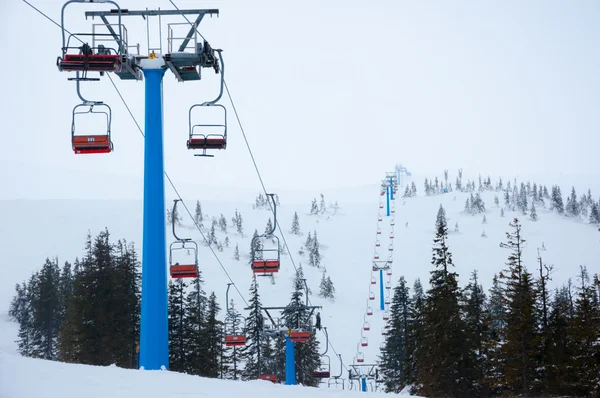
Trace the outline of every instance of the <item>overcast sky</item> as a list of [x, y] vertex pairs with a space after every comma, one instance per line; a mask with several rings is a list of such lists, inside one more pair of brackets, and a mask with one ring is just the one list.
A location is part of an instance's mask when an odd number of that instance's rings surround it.
[[[220, 18], [206, 18], [199, 27], [214, 48], [223, 48], [227, 81], [267, 187], [270, 191], [358, 186], [375, 183], [400, 160], [415, 173], [442, 175], [444, 169], [499, 175], [583, 175], [592, 179], [600, 175], [599, 139], [600, 115], [599, 3], [595, 1], [326, 1], [175, 1], [180, 8], [220, 8]], [[55, 64], [61, 48], [61, 30], [20, 0], [0, 3], [3, 68], [0, 102], [3, 139], [0, 160], [0, 198], [142, 197], [143, 139], [106, 76], [99, 82], [86, 84], [81, 88], [89, 99], [106, 101], [113, 109], [112, 134], [115, 151], [109, 155], [73, 155], [70, 140], [71, 110], [79, 102], [71, 73], [59, 72]], [[216, 74], [206, 69], [200, 82], [178, 83], [169, 71], [164, 79], [165, 167], [176, 184], [199, 196], [206, 192], [257, 191], [261, 188], [227, 97], [229, 135], [228, 150], [215, 152], [215, 158], [197, 158], [186, 148], [189, 106], [214, 98], [218, 88]], [[113, 77], [143, 129], [144, 82], [122, 81]], [[84, 11], [110, 8], [100, 5], [70, 5], [66, 14], [67, 29], [90, 31], [92, 20], [85, 21]], [[129, 45], [140, 42], [142, 53], [147, 53], [145, 21], [129, 16], [123, 20], [129, 32]], [[120, 1], [121, 8], [138, 9], [151, 8], [174, 9], [168, 0]], [[60, 23], [61, 1], [31, 0], [32, 4]], [[151, 46], [157, 47], [157, 20], [151, 20]], [[178, 16], [162, 22], [186, 22]]]

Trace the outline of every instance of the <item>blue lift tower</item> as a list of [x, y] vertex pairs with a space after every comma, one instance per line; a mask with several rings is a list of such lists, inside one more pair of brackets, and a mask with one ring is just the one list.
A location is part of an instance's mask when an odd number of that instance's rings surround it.
[[[190, 108], [189, 138], [187, 142], [188, 149], [201, 151], [200, 156], [210, 156], [205, 151], [215, 149], [226, 149], [226, 121], [215, 124], [197, 124], [192, 121], [193, 109], [226, 109], [217, 103], [223, 91], [223, 62], [220, 50], [213, 49], [206, 40], [199, 41], [197, 28], [205, 16], [219, 15], [218, 9], [168, 10], [130, 10], [120, 8], [116, 2], [109, 0], [70, 0], [63, 5], [61, 15], [62, 41], [62, 54], [57, 60], [58, 71], [75, 72], [76, 77], [68, 79], [76, 82], [78, 95], [83, 102], [74, 108], [71, 131], [72, 147], [75, 154], [93, 154], [110, 153], [114, 150], [111, 133], [111, 109], [101, 101], [91, 101], [83, 99], [79, 86], [83, 82], [97, 81], [107, 73], [113, 73], [123, 80], [137, 81], [145, 80], [144, 198], [143, 219], [141, 329], [140, 338], [139, 367], [149, 370], [169, 369], [167, 301], [167, 263], [166, 242], [163, 141], [163, 97], [162, 84], [165, 73], [170, 70], [179, 82], [197, 81], [201, 79], [201, 69], [208, 68], [221, 75], [221, 92], [215, 100], [195, 105]], [[151, 48], [148, 42], [147, 54], [139, 54], [140, 46], [128, 43], [128, 33], [123, 21], [126, 17], [144, 18], [148, 27], [151, 17], [158, 19], [159, 32], [161, 40], [158, 47]], [[65, 8], [74, 3], [109, 5], [110, 9], [102, 11], [86, 11], [84, 17], [99, 20], [88, 33], [71, 33], [65, 24]], [[101, 134], [79, 134], [75, 120], [99, 112], [106, 122], [105, 129]], [[189, 22], [178, 21], [167, 25], [167, 51], [163, 53], [162, 38], [162, 19], [167, 17], [184, 18]], [[177, 33], [182, 26], [186, 34]]]

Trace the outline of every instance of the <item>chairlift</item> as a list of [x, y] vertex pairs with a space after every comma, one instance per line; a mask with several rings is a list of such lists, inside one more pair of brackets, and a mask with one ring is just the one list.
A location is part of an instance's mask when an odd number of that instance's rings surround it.
[[[77, 105], [73, 108], [72, 117], [71, 135], [72, 137], [72, 148], [75, 154], [85, 154], [108, 153], [112, 152], [113, 148], [113, 144], [111, 140], [111, 109], [108, 105], [101, 102], [86, 102]], [[76, 125], [76, 119], [83, 117], [82, 115], [104, 115], [105, 123], [105, 134], [81, 134], [77, 132]]]
[[382, 317], [384, 321], [388, 321], [390, 317], [390, 312], [391, 311], [387, 310], [383, 312], [383, 316]]
[[367, 347], [368, 345], [368, 340], [366, 336], [365, 337], [361, 337], [361, 346], [363, 347]]
[[[189, 238], [180, 238], [176, 235], [175, 228], [175, 217], [172, 217], [172, 228], [173, 234], [177, 241], [171, 243], [169, 253], [169, 265], [171, 277], [175, 279], [182, 278], [194, 278], [198, 277], [198, 247], [196, 243]], [[179, 262], [173, 262], [173, 254], [178, 250], [192, 251], [194, 262], [191, 264], [188, 263], [184, 264], [179, 264]], [[176, 216], [176, 207], [179, 199], [175, 199], [172, 214]]]
[[373, 275], [371, 278], [371, 283], [372, 285], [376, 284], [376, 279]]
[[389, 289], [387, 290], [391, 289], [391, 281], [387, 280], [389, 281], [386, 281], [385, 285], [385, 289]]
[[373, 314], [373, 308], [371, 307], [367, 307], [366, 314], [368, 316], [372, 316]]
[[224, 324], [225, 345], [228, 347], [246, 346], [246, 336], [242, 333], [245, 328], [245, 318], [241, 315], [234, 312], [232, 308], [229, 307], [229, 300], [228, 295], [229, 289], [232, 283], [228, 283], [226, 295], [226, 314]]
[[[62, 41], [61, 56], [57, 58], [57, 66], [59, 71], [76, 72], [83, 72], [83, 77], [78, 77], [75, 79], [88, 80], [86, 72], [100, 72], [101, 75], [106, 72], [115, 72], [120, 70], [121, 66], [121, 56], [127, 51], [127, 47], [123, 40], [124, 27], [121, 22], [122, 11], [120, 7], [116, 2], [109, 0], [95, 1], [98, 2], [107, 2], [115, 5], [116, 9], [110, 11], [118, 15], [117, 32], [111, 25], [109, 33], [79, 33], [75, 34], [71, 33], [65, 28], [64, 17], [66, 6], [72, 3], [90, 3], [90, 0], [69, 0], [63, 6], [61, 12], [61, 19]], [[114, 38], [116, 43], [116, 48], [106, 47], [100, 44], [95, 47], [95, 41], [107, 41], [107, 39]], [[92, 37], [92, 46], [82, 40], [83, 37]], [[80, 46], [71, 44], [76, 41], [84, 43]]]
[[296, 343], [300, 343], [309, 342], [311, 338], [311, 333], [310, 331], [302, 330], [292, 330], [288, 333], [288, 337], [292, 342]]
[[[221, 50], [215, 50], [219, 53], [221, 79], [219, 95], [214, 100], [194, 105], [189, 109], [189, 138], [187, 142], [187, 148], [194, 150], [202, 150], [202, 154], [195, 154], [195, 156], [211, 157], [215, 156], [206, 153], [207, 150], [222, 150], [226, 149], [227, 143], [227, 110], [223, 105], [215, 103], [222, 97], [224, 82], [224, 65]], [[195, 116], [193, 114], [199, 112], [205, 116], [210, 112], [204, 112], [210, 109], [222, 109], [223, 113], [219, 119], [224, 121], [221, 123], [194, 123]]]
[[276, 376], [277, 375], [267, 374], [261, 374], [259, 377], [260, 381], [261, 380], [269, 381], [275, 384], [277, 379]]
[[390, 244], [388, 247], [388, 251], [392, 252], [393, 250], [393, 244]]
[[360, 352], [358, 352], [356, 358], [356, 362], [361, 363], [365, 362], [364, 361], [364, 353]]
[[[253, 272], [259, 276], [270, 276], [279, 271], [280, 267], [280, 242], [278, 237], [272, 234], [276, 231], [277, 221], [276, 203], [274, 198], [274, 194], [266, 194], [272, 199], [274, 219], [272, 229], [264, 234], [253, 238], [253, 241], [262, 239], [269, 238], [274, 238], [277, 244], [276, 248], [265, 249], [264, 247], [257, 249], [252, 253], [251, 266]], [[253, 242], [251, 247], [257, 247]], [[265, 254], [271, 254], [266, 259]]]
[[375, 245], [376, 247], [380, 247], [380, 243], [379, 239], [377, 239]]
[[379, 227], [377, 230], [377, 235], [380, 235], [381, 234], [381, 230]]
[[379, 255], [376, 251], [374, 254], [374, 259], [377, 260], [379, 259]]
[[369, 300], [375, 300], [375, 296], [374, 292], [371, 292], [370, 290], [369, 295]]
[[370, 323], [366, 321], [363, 324], [363, 330], [365, 331], [369, 331], [370, 329]]

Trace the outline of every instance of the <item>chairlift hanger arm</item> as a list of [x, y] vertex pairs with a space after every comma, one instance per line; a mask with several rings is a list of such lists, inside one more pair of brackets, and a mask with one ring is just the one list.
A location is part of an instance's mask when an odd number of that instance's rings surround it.
[[101, 101], [90, 101], [84, 98], [81, 94], [80, 88], [80, 84], [79, 71], [76, 71], [76, 80], [75, 78], [76, 84], [76, 88], [78, 97], [81, 99], [84, 105], [90, 105], [90, 106], [102, 104], [104, 103]]
[[172, 228], [173, 234], [176, 239], [177, 240], [182, 242], [191, 241], [191, 238], [185, 238], [183, 239], [178, 237], [175, 231], [175, 222], [176, 208], [178, 201], [180, 201], [180, 199], [175, 199], [173, 209], [171, 214], [172, 224]]
[[[67, 52], [66, 46], [64, 22], [64, 13], [65, 9], [69, 4], [76, 3], [97, 3], [95, 4], [104, 3], [110, 3], [114, 5], [117, 9], [109, 11], [111, 12], [107, 15], [118, 15], [119, 34], [118, 38], [115, 38], [119, 46], [119, 55], [122, 50], [122, 26], [121, 19], [123, 12], [120, 7], [115, 1], [111, 0], [68, 0], [63, 6], [61, 10], [61, 20], [63, 52]], [[85, 13], [87, 19], [89, 11]], [[97, 15], [100, 16], [100, 14]]]

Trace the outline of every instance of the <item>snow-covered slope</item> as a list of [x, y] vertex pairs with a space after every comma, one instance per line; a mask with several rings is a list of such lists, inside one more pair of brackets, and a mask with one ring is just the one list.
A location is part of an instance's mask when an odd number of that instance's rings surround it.
[[[325, 194], [326, 202], [339, 202], [340, 210], [336, 215], [309, 216], [310, 197], [319, 198], [319, 192], [281, 195], [281, 206], [278, 210], [278, 218], [297, 266], [302, 265], [312, 292], [310, 298], [313, 305], [322, 305], [322, 319], [331, 339], [332, 374], [340, 374], [340, 365], [335, 359], [335, 353], [342, 354], [345, 366], [354, 361], [360, 339], [370, 289], [375, 287], [376, 301], [370, 301], [375, 313], [369, 318], [371, 330], [365, 333], [369, 340], [369, 346], [364, 348], [365, 363], [376, 362], [381, 339], [382, 313], [379, 309], [379, 279], [376, 286], [371, 286], [371, 272], [379, 207], [379, 186], [374, 186]], [[416, 198], [396, 199], [392, 286], [402, 274], [411, 285], [419, 277], [427, 290], [435, 217], [441, 203], [446, 210], [450, 230], [449, 245], [461, 284], [465, 285], [472, 270], [478, 269], [480, 281], [486, 288], [490, 286], [493, 274], [503, 269], [508, 253], [498, 246], [510, 229], [508, 224], [516, 215], [523, 223], [523, 235], [526, 240], [525, 263], [532, 272], [537, 264], [537, 248], [544, 246], [548, 250], [541, 252], [545, 262], [555, 265], [552, 283], [556, 285], [576, 277], [579, 265], [586, 265], [591, 273], [599, 272], [600, 238], [596, 228], [583, 219], [575, 220], [538, 208], [539, 221], [534, 222], [522, 214], [505, 211], [505, 217], [500, 217], [500, 209], [494, 206], [494, 192], [484, 192], [482, 196], [486, 205], [486, 224], [482, 224], [482, 215], [473, 216], [462, 213], [468, 194], [452, 192], [442, 195], [426, 197], [422, 194], [423, 177], [414, 177], [419, 193]], [[85, 236], [89, 230], [93, 236], [107, 226], [114, 240], [124, 238], [135, 243], [141, 254], [142, 201], [47, 200], [43, 201], [14, 200], [0, 202], [3, 225], [0, 241], [0, 303], [3, 315], [0, 320], [0, 351], [15, 353], [16, 325], [8, 323], [5, 314], [16, 283], [27, 279], [31, 272], [40, 268], [46, 256], [58, 256], [61, 263], [82, 255]], [[204, 213], [218, 218], [221, 213], [230, 221], [237, 208], [244, 220], [244, 238], [229, 227], [230, 247], [216, 254], [246, 299], [252, 274], [248, 265], [250, 238], [255, 228], [262, 233], [271, 214], [268, 210], [252, 210], [253, 196], [236, 197], [237, 202], [201, 201]], [[336, 290], [335, 302], [317, 297], [321, 270], [310, 267], [306, 256], [299, 256], [298, 252], [309, 231], [316, 231], [321, 245], [322, 263], [333, 280]], [[282, 256], [282, 268], [273, 286], [268, 278], [260, 279], [260, 291], [263, 304], [269, 306], [284, 306], [289, 300], [294, 268], [288, 256]], [[215, 291], [224, 309], [227, 276], [208, 248], [200, 244], [200, 264], [206, 284], [205, 291]], [[201, 237], [186, 214], [179, 234], [190, 236], [200, 243]], [[384, 213], [380, 257], [387, 259], [389, 220]], [[289, 233], [294, 211], [299, 213], [302, 236], [295, 236]], [[243, 258], [238, 262], [233, 259], [233, 249], [238, 242]], [[230, 292], [239, 309], [244, 305], [242, 298], [235, 292]], [[197, 198], [185, 198], [192, 212]], [[18, 366], [26, 366], [26, 359], [11, 359]], [[223, 242], [226, 235], [217, 231], [217, 238]], [[460, 233], [453, 233], [456, 222], [459, 226]], [[67, 365], [46, 365], [53, 369]], [[568, 186], [563, 186], [563, 195], [568, 192]], [[318, 338], [324, 342], [323, 333]]]

